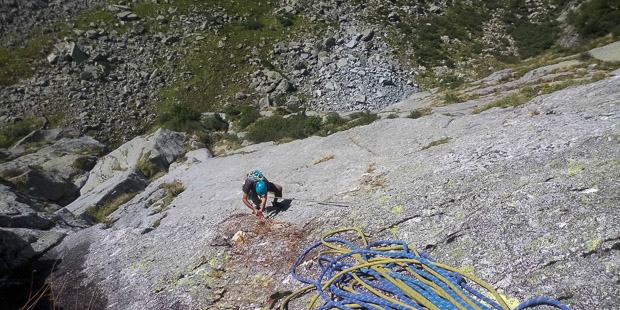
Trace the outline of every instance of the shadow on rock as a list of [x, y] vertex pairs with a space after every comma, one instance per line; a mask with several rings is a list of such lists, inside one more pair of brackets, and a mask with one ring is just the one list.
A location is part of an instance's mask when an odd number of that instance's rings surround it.
[[288, 211], [291, 206], [292, 200], [290, 199], [285, 199], [279, 202], [277, 207], [273, 206], [269, 206], [264, 209], [268, 213], [267, 218], [272, 218], [276, 216], [280, 213], [283, 212]]

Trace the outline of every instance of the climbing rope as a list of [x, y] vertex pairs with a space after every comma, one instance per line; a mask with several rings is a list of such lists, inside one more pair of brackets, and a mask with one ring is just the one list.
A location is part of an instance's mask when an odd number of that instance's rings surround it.
[[[454, 268], [437, 262], [427, 254], [419, 252], [402, 241], [381, 241], [368, 243], [362, 231], [357, 228], [345, 228], [326, 233], [320, 241], [307, 248], [297, 259], [293, 265], [291, 273], [294, 278], [308, 285], [287, 297], [280, 306], [281, 310], [287, 309], [291, 301], [315, 289], [316, 293], [310, 300], [306, 309], [342, 309], [346, 310], [359, 309], [429, 309], [433, 310], [454, 309], [481, 310], [494, 309], [509, 310], [510, 308], [499, 294], [491, 286], [471, 275], [465, 274]], [[319, 253], [317, 263], [321, 270], [320, 274], [316, 280], [309, 279], [299, 275], [297, 269], [306, 256], [313, 250], [321, 246], [328, 248]], [[536, 298], [520, 304], [515, 310], [519, 310], [542, 305], [552, 306], [565, 310], [570, 309], [558, 301], [548, 298]], [[348, 231], [355, 231], [363, 243], [363, 247], [357, 247], [351, 241], [331, 236]], [[466, 283], [468, 279], [479, 287], [486, 290], [486, 295]]]

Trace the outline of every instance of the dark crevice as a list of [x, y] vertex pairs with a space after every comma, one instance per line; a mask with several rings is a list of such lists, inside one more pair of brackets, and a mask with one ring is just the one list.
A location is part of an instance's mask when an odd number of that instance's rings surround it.
[[580, 255], [585, 258], [590, 256], [596, 253], [598, 251], [594, 250], [590, 250], [592, 251], [585, 252]]
[[447, 244], [448, 244], [454, 241], [459, 237], [464, 235], [464, 231], [457, 231], [450, 234], [445, 238], [444, 243]]
[[556, 298], [558, 301], [562, 301], [572, 299], [574, 297], [572, 293], [568, 292], [564, 292], [564, 293], [560, 295]]
[[620, 251], [620, 242], [616, 243], [614, 243], [611, 247], [604, 250], [604, 252], [610, 252], [614, 250], [619, 251]]
[[543, 265], [542, 268], [545, 268], [553, 265], [557, 263], [558, 262], [560, 261], [557, 260], [552, 260], [548, 262]]
[[604, 239], [603, 242], [607, 242], [620, 241], [620, 237], [616, 237], [612, 238]]

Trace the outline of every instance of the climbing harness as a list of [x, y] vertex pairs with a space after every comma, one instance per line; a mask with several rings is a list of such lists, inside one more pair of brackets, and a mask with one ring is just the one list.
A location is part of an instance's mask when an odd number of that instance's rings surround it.
[[[316, 293], [310, 300], [306, 309], [404, 309], [429, 309], [436, 310], [450, 309], [485, 310], [494, 309], [509, 310], [510, 308], [500, 294], [488, 284], [471, 275], [461, 273], [458, 269], [436, 262], [432, 257], [409, 246], [403, 241], [388, 240], [368, 243], [362, 231], [357, 228], [344, 228], [327, 233], [320, 241], [312, 245], [301, 254], [292, 266], [291, 273], [294, 278], [309, 285], [286, 297], [280, 306], [281, 310], [288, 309], [290, 302], [315, 289]], [[299, 276], [298, 268], [306, 256], [321, 245], [328, 248], [319, 253], [317, 262], [321, 270], [319, 277], [315, 280]], [[558, 301], [548, 298], [535, 298], [521, 304], [514, 310], [519, 310], [541, 305], [548, 305], [564, 310], [570, 309]], [[355, 231], [363, 243], [364, 247], [358, 247], [348, 240], [332, 236], [349, 231]], [[487, 294], [479, 293], [478, 288], [483, 288]]]

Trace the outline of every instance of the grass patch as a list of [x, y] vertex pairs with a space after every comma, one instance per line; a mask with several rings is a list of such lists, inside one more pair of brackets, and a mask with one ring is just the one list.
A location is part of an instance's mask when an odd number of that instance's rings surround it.
[[347, 124], [347, 129], [355, 127], [369, 124], [379, 119], [379, 116], [369, 111], [360, 111], [362, 112], [357, 112], [353, 113], [348, 116], [349, 120]]
[[1, 177], [4, 179], [8, 179], [6, 180], [22, 175], [25, 171], [25, 170], [18, 168], [11, 168], [3, 171], [2, 171]]
[[541, 94], [546, 94], [555, 92], [566, 88], [571, 86], [583, 84], [590, 81], [585, 81], [581, 82], [577, 80], [573, 79], [569, 79], [564, 81], [552, 83], [547, 83], [543, 85], [540, 89]]
[[127, 193], [123, 194], [104, 204], [100, 206], [91, 206], [86, 209], [86, 213], [92, 217], [94, 223], [109, 223], [108, 216], [115, 211], [122, 205], [133, 198], [138, 194], [136, 191], [132, 193]]
[[147, 179], [152, 180], [153, 177], [159, 173], [160, 171], [156, 165], [150, 161], [150, 152], [146, 152], [148, 153], [143, 154], [137, 163], [137, 167], [144, 175]]
[[443, 98], [444, 104], [448, 105], [451, 104], [456, 103], [460, 103], [466, 101], [462, 98], [461, 98], [457, 92], [447, 92], [444, 96]]
[[433, 141], [423, 147], [422, 146], [422, 150], [425, 150], [430, 148], [436, 146], [450, 142], [452, 139], [451, 137], [447, 137], [445, 138]]
[[97, 160], [97, 158], [93, 156], [81, 156], [77, 158], [72, 162], [72, 166], [77, 169], [85, 171], [90, 171], [94, 166]]
[[476, 108], [472, 112], [473, 114], [477, 114], [494, 107], [499, 107], [503, 108], [510, 107], [515, 107], [523, 104], [535, 97], [535, 91], [530, 87], [525, 87], [519, 92], [510, 94], [507, 96], [494, 101], [486, 105]]
[[47, 53], [51, 48], [52, 39], [50, 34], [44, 34], [37, 30], [22, 46], [12, 47], [0, 47], [0, 85], [7, 86], [17, 83], [21, 79], [25, 79], [31, 77], [38, 68], [47, 64], [43, 61], [47, 55]]
[[168, 209], [173, 199], [183, 192], [185, 188], [181, 181], [175, 179], [172, 183], [164, 183], [160, 184], [159, 188], [165, 189], [165, 194], [163, 200], [163, 204], [160, 212]]
[[430, 115], [432, 112], [432, 108], [430, 107], [425, 107], [427, 108], [418, 109], [411, 111], [407, 117], [407, 118], [416, 119], [426, 115]]
[[8, 148], [12, 146], [21, 139], [28, 135], [33, 131], [40, 128], [42, 124], [40, 120], [32, 119], [25, 119], [14, 123], [6, 125], [4, 128], [0, 129], [0, 148]]
[[318, 159], [315, 159], [313, 163], [314, 165], [330, 160], [334, 158], [335, 157], [331, 154], [328, 154], [323, 157]]

